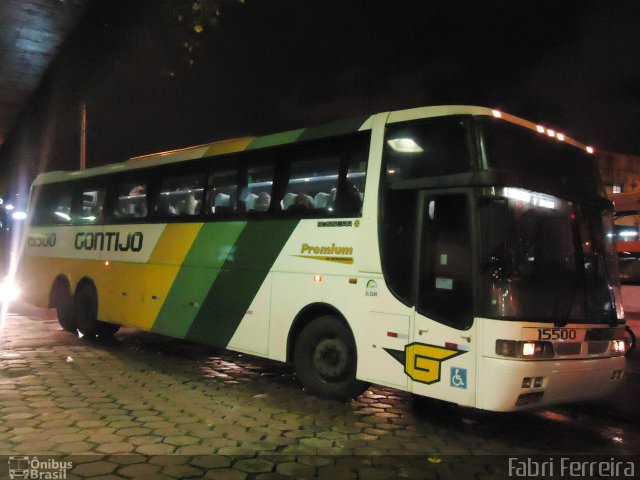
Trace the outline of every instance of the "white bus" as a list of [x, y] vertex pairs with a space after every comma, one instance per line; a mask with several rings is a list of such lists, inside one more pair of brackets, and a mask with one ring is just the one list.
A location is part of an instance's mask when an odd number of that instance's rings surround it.
[[613, 234], [613, 210], [587, 146], [533, 123], [494, 110], [471, 106], [437, 106], [398, 111], [256, 138], [243, 138], [134, 158], [121, 163], [74, 172], [48, 172], [33, 182], [20, 282], [34, 304], [57, 308], [61, 327], [90, 336], [108, 336], [125, 325], [294, 364], [299, 379], [311, 394], [350, 400], [373, 383], [480, 409], [506, 411], [607, 395], [621, 382], [625, 363]]

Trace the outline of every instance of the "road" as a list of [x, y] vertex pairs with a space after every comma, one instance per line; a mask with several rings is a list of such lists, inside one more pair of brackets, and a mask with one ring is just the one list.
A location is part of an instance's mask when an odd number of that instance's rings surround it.
[[508, 457], [566, 455], [581, 459], [598, 455], [636, 461], [640, 452], [640, 417], [637, 412], [640, 396], [640, 353], [632, 354], [621, 390], [601, 401], [560, 406], [549, 409], [509, 414], [488, 413], [423, 399], [387, 388], [374, 386], [349, 404], [306, 396], [287, 365], [125, 328], [112, 341], [100, 343], [79, 338], [60, 329], [53, 314], [34, 309], [8, 315], [0, 333], [0, 456], [0, 476], [8, 474], [9, 456], [67, 459], [73, 466], [65, 478], [150, 478], [273, 479], [301, 478], [364, 479], [509, 478]]

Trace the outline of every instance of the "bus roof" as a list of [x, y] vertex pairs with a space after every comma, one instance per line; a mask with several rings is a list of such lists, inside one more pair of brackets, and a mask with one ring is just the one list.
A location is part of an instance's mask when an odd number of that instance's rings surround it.
[[[305, 141], [332, 137], [371, 129], [375, 115], [370, 116], [351, 118], [313, 127], [294, 130], [256, 137], [242, 137], [174, 150], [133, 157], [125, 161], [77, 171], [53, 171], [40, 174], [32, 184], [36, 185], [54, 183], [126, 171], [196, 159], [271, 147]], [[423, 107], [384, 113], [389, 123], [445, 116], [460, 115], [493, 116], [545, 134], [552, 135], [550, 130], [518, 117], [485, 107], [457, 105], [437, 106]], [[558, 139], [582, 149], [589, 148], [570, 138], [559, 134]]]

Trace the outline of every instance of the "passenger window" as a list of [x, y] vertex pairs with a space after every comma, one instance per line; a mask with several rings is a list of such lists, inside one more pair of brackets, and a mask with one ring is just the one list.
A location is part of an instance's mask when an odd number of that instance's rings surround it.
[[71, 223], [71, 208], [72, 204], [73, 190], [70, 185], [44, 185], [40, 190], [38, 194], [34, 224], [39, 225], [62, 225]]
[[204, 176], [200, 174], [190, 174], [192, 175], [173, 176], [161, 180], [160, 189], [156, 198], [155, 209], [158, 216], [194, 216], [199, 214], [201, 210], [204, 187]]
[[[381, 234], [381, 250], [383, 269], [386, 282], [394, 294], [406, 305], [413, 306], [412, 294], [413, 276], [415, 261], [415, 244], [417, 236], [416, 232], [417, 192], [413, 190], [392, 190], [386, 186], [384, 192], [380, 218]], [[403, 248], [398, 248], [399, 244]]]
[[439, 321], [460, 328], [466, 328], [471, 325], [472, 319], [471, 257], [470, 230], [470, 220], [467, 196], [462, 193], [427, 197], [424, 210], [423, 231], [420, 266], [420, 278], [418, 304], [418, 311]]
[[83, 189], [82, 193], [81, 210], [79, 215], [75, 218], [74, 222], [81, 224], [98, 224], [103, 222], [103, 209], [106, 196], [106, 189], [93, 189]]
[[388, 126], [385, 139], [385, 163], [386, 167], [385, 178], [388, 182], [468, 172], [471, 168], [471, 158], [467, 130], [467, 123], [463, 120], [431, 121], [432, 122], [393, 124]]
[[336, 199], [340, 161], [339, 157], [327, 155], [319, 158], [305, 158], [293, 161], [291, 165], [289, 181], [281, 203], [281, 209], [288, 212], [299, 213], [319, 211], [331, 214], [335, 211]]
[[249, 167], [247, 170], [247, 185], [242, 190], [240, 196], [240, 206], [247, 212], [265, 212], [269, 210], [271, 203], [273, 180], [273, 169], [272, 165], [265, 165], [261, 166]]
[[364, 198], [365, 182], [366, 177], [367, 159], [366, 155], [368, 151], [368, 148], [362, 151], [356, 151], [347, 159], [346, 180], [343, 185], [343, 189], [339, 193], [339, 200], [337, 204], [336, 215], [341, 216], [356, 216], [360, 215]]
[[237, 208], [237, 193], [238, 187], [237, 174], [236, 170], [215, 171], [210, 175], [209, 182], [210, 187], [209, 192], [209, 199], [210, 207], [209, 212], [217, 215], [221, 215], [235, 213]]
[[111, 213], [114, 218], [120, 219], [143, 218], [147, 216], [148, 210], [146, 189], [146, 183], [142, 182], [128, 182], [119, 186], [117, 193], [117, 197], [115, 207]]

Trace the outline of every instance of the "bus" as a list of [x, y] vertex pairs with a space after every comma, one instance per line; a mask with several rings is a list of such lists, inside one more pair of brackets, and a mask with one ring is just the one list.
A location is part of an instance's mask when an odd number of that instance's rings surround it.
[[623, 303], [626, 311], [640, 312], [640, 192], [624, 192], [610, 195], [614, 204], [616, 217], [615, 224], [616, 241], [619, 260], [619, 270], [622, 289]]
[[90, 337], [108, 337], [123, 325], [293, 364], [304, 391], [323, 397], [352, 400], [372, 383], [479, 409], [509, 411], [606, 395], [621, 383], [625, 366], [623, 332], [613, 228], [613, 210], [588, 147], [542, 126], [484, 106], [431, 106], [390, 112], [270, 135], [235, 139], [150, 155], [81, 171], [41, 173], [33, 183], [19, 282], [31, 303], [57, 309], [61, 328]]

